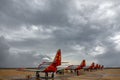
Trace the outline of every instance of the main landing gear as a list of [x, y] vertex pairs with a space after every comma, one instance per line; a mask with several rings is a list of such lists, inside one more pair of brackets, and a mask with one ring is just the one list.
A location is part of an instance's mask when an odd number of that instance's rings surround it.
[[40, 79], [41, 78], [46, 80], [50, 79], [54, 80], [54, 72], [52, 72], [51, 77], [49, 77], [48, 72], [45, 72], [45, 77], [40, 77], [40, 76], [39, 72], [36, 72], [36, 79]]

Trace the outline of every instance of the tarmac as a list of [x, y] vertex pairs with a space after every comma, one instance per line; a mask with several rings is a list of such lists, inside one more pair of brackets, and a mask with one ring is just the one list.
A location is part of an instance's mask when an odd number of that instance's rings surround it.
[[43, 77], [41, 77], [38, 79], [35, 78], [35, 73], [33, 72], [28, 72], [18, 71], [15, 69], [0, 69], [0, 80], [120, 80], [120, 69], [108, 69], [100, 70], [89, 72], [86, 71], [85, 73], [83, 70], [78, 71], [80, 72], [79, 75], [75, 74], [76, 73], [65, 72], [63, 76], [63, 74], [55, 74], [55, 78], [53, 79], [49, 77], [48, 79], [43, 78], [44, 74], [44, 73], [39, 74]]

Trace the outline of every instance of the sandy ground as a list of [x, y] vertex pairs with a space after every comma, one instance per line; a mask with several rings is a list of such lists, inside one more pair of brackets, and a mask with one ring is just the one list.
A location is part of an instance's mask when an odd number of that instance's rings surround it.
[[[120, 80], [120, 69], [105, 69], [102, 71], [103, 70], [99, 70], [91, 72], [85, 72], [81, 70], [80, 73], [80, 75], [78, 76], [74, 73], [67, 72], [66, 71], [64, 75], [57, 74], [55, 75], [55, 79], [53, 80]], [[35, 80], [34, 75], [35, 77], [35, 73], [33, 72], [28, 72], [18, 71], [14, 69], [0, 69], [0, 80], [25, 80], [28, 76], [28, 75], [33, 78], [30, 80]], [[44, 76], [43, 72], [42, 74], [41, 72], [41, 76]], [[45, 79], [41, 79], [39, 80], [43, 80]]]

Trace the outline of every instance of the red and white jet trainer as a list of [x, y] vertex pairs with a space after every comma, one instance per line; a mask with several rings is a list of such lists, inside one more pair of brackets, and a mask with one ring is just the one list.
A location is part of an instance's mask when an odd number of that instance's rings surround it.
[[37, 69], [23, 69], [20, 71], [27, 71], [36, 72], [36, 78], [39, 78], [40, 76], [39, 72], [44, 72], [45, 73], [45, 77], [43, 78], [48, 78], [48, 73], [51, 73], [52, 71], [52, 74], [50, 78], [54, 78], [54, 72], [58, 71], [57, 70], [57, 66], [61, 65], [61, 50], [59, 49], [56, 54], [55, 58], [54, 58], [53, 62], [43, 62], [43, 63], [39, 65]]
[[80, 65], [69, 65], [68, 68], [67, 66], [65, 70], [71, 70], [71, 73], [73, 69], [76, 73], [77, 70], [84, 69], [82, 68], [86, 66], [86, 60], [83, 60]]
[[93, 61], [90, 66], [83, 67], [84, 71], [92, 71], [94, 69], [95, 63]]

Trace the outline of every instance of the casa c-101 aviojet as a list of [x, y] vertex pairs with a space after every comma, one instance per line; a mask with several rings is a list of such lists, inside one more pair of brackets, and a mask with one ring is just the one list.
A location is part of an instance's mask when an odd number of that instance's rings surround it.
[[82, 68], [86, 66], [86, 60], [83, 60], [80, 65], [70, 65], [64, 69], [67, 70], [71, 70], [72, 73], [74, 69], [75, 72], [81, 69], [84, 69]]
[[[36, 72], [36, 78], [40, 78], [40, 74], [38, 73], [43, 72], [45, 73], [45, 77], [43, 78], [47, 79], [48, 78], [54, 78], [54, 74], [57, 70], [57, 66], [61, 65], [61, 50], [59, 49], [56, 54], [55, 58], [54, 58], [53, 62], [44, 62], [37, 67], [39, 68], [33, 69], [23, 69], [20, 71], [27, 71]], [[51, 77], [48, 76], [48, 73], [52, 73], [51, 76]]]
[[95, 65], [95, 63], [93, 61], [90, 66], [83, 67], [84, 71], [92, 71], [94, 69]]

